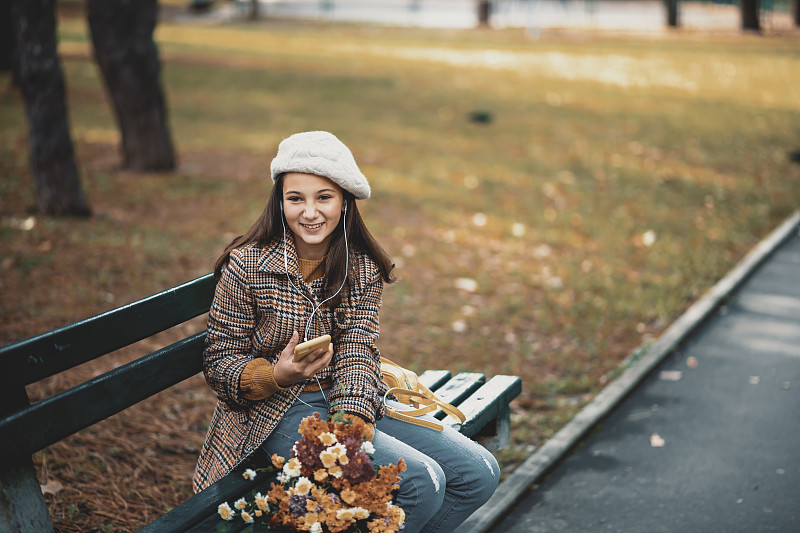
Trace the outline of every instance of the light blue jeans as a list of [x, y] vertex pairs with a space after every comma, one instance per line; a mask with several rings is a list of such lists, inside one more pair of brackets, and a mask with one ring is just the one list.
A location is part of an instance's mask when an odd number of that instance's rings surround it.
[[[446, 425], [443, 432], [385, 417], [377, 422], [373, 443], [375, 450], [373, 460], [376, 465], [395, 463], [401, 457], [407, 465], [395, 503], [406, 512], [404, 533], [429, 532], [451, 533], [478, 508], [490, 498], [499, 483], [500, 469], [493, 455], [480, 445]], [[296, 401], [262, 446], [270, 455], [275, 453], [286, 458], [290, 457], [292, 447], [299, 438], [297, 430], [302, 419], [317, 412], [325, 419], [329, 407], [319, 391], [300, 394], [300, 401]], [[393, 407], [408, 409], [404, 404], [389, 402]]]

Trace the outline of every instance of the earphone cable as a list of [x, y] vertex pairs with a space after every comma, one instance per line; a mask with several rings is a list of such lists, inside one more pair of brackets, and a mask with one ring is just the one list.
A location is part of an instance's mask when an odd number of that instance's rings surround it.
[[[280, 204], [281, 210], [281, 220], [283, 231], [283, 240], [284, 262], [287, 279], [292, 287], [312, 306], [312, 311], [307, 322], [303, 338], [304, 342], [308, 340], [308, 333], [314, 316], [321, 306], [335, 297], [341, 292], [346, 281], [349, 270], [349, 247], [347, 237], [346, 222], [347, 204], [345, 199], [344, 210], [344, 214], [342, 219], [346, 256], [346, 262], [343, 280], [339, 288], [333, 295], [314, 306], [314, 302], [303, 293], [292, 281], [288, 268], [288, 258], [286, 230], [283, 213], [283, 207], [282, 203]], [[318, 377], [315, 372], [314, 377], [323, 397], [330, 410], [330, 405], [324, 393], [322, 393], [322, 387]], [[296, 400], [310, 407], [307, 403], [300, 399], [299, 394], [294, 394]]]

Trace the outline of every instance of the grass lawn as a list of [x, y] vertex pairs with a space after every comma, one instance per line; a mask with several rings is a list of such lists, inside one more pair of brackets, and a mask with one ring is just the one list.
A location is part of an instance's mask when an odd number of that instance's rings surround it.
[[[27, 166], [26, 124], [21, 101], [7, 74], [0, 75], [0, 342], [7, 343], [81, 319], [207, 273], [221, 247], [248, 227], [262, 209], [269, 188], [268, 165], [281, 139], [299, 130], [322, 129], [336, 133], [352, 150], [372, 185], [373, 198], [360, 204], [369, 226], [396, 260], [399, 282], [385, 289], [380, 346], [383, 354], [419, 371], [430, 367], [520, 375], [524, 384], [522, 396], [513, 404], [512, 445], [497, 455], [507, 472], [558, 429], [612, 379], [625, 358], [652, 339], [718, 280], [761, 238], [800, 205], [800, 166], [789, 161], [786, 153], [800, 148], [800, 50], [797, 35], [761, 37], [680, 32], [652, 38], [557, 33], [532, 41], [521, 31], [428, 31], [280, 21], [210, 25], [164, 20], [157, 29], [171, 127], [181, 161], [177, 173], [141, 175], [119, 170], [118, 133], [87, 43], [86, 25], [80, 13], [64, 13], [59, 27], [73, 136], [88, 198], [96, 214], [90, 219], [46, 218], [33, 213], [32, 181]], [[199, 376], [36, 455], [41, 483], [58, 482], [47, 498], [59, 531], [135, 529], [188, 496], [190, 477], [215, 399]], [[29, 388], [34, 400], [142, 354], [204, 325], [203, 319]]]

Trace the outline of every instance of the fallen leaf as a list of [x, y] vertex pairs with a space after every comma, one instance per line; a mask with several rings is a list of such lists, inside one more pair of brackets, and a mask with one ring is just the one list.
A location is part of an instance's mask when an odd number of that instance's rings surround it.
[[689, 358], [688, 356], [686, 363], [688, 367], [693, 369], [697, 367], [698, 363], [697, 357], [691, 356]]
[[459, 289], [463, 290], [467, 292], [474, 292], [478, 290], [478, 285], [476, 281], [472, 279], [466, 278], [457, 278], [454, 283], [455, 287]]
[[758, 376], [750, 376], [749, 381], [750, 384], [755, 385], [759, 384], [760, 380], [760, 377]]
[[675, 370], [669, 371], [665, 370], [660, 372], [659, 377], [661, 380], [668, 381], [678, 381], [682, 379], [682, 371]]
[[55, 495], [63, 489], [63, 485], [59, 481], [55, 480], [51, 480], [45, 484], [41, 485], [41, 490], [43, 495], [50, 494]]
[[659, 435], [655, 433], [651, 435], [650, 439], [650, 443], [651, 447], [658, 448], [663, 447], [665, 444], [665, 440]]

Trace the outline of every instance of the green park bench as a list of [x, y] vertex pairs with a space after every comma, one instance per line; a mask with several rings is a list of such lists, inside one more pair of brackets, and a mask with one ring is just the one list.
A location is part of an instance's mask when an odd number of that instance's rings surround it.
[[[43, 400], [30, 405], [25, 386], [127, 346], [208, 312], [217, 282], [211, 274], [76, 323], [0, 348], [0, 467], [0, 531], [42, 532], [53, 530], [32, 461], [32, 454], [81, 430], [105, 419], [202, 371], [201, 357], [206, 332], [197, 333]], [[442, 399], [459, 407], [467, 418], [458, 430], [493, 450], [507, 445], [509, 438], [509, 404], [521, 391], [521, 379], [514, 376], [495, 376], [488, 380], [480, 373], [460, 373], [454, 376], [443, 370], [427, 370], [419, 378]], [[149, 532], [188, 531], [216, 531], [220, 521], [216, 513], [218, 503], [234, 500], [265, 483], [264, 477], [249, 481], [242, 476], [243, 469], [265, 467], [270, 461], [258, 450], [232, 473], [168, 512], [141, 530]], [[437, 413], [437, 418], [444, 419], [444, 413]]]

